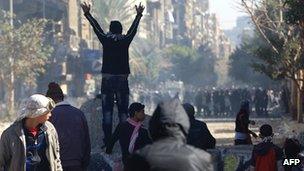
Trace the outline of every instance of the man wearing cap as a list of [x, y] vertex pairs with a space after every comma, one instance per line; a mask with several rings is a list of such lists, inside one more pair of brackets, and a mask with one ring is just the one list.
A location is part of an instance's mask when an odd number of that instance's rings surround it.
[[68, 102], [64, 101], [64, 96], [62, 90], [58, 84], [54, 82], [50, 82], [48, 86], [47, 97], [51, 98], [56, 102], [56, 106], [52, 112], [52, 116], [49, 121], [54, 125], [58, 133], [59, 137], [60, 149], [60, 153], [62, 165], [64, 171], [81, 171], [86, 170], [89, 164], [90, 158], [90, 154], [91, 150], [89, 132], [87, 122], [85, 117], [82, 111], [70, 105]]
[[39, 94], [34, 94], [28, 98], [24, 105], [21, 109], [18, 117], [14, 123], [2, 133], [0, 143], [0, 170], [19, 171], [62, 171], [59, 149], [58, 136], [54, 127], [51, 123], [47, 121], [51, 115], [51, 111], [55, 105], [52, 99], [51, 99]]
[[115, 142], [119, 140], [120, 146], [121, 146], [122, 158], [123, 163], [125, 163], [128, 155], [141, 148], [148, 144], [152, 143], [152, 141], [149, 135], [148, 130], [142, 127], [142, 122], [143, 122], [145, 118], [145, 114], [144, 110], [145, 106], [143, 104], [135, 102], [130, 105], [129, 109], [129, 113], [130, 117], [126, 121], [119, 124], [116, 128], [107, 146], [106, 152], [109, 154], [111, 153]]

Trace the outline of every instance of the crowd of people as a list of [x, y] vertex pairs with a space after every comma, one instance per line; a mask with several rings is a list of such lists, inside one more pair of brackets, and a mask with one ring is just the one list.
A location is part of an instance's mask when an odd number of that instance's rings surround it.
[[[215, 90], [211, 92], [199, 90], [195, 96], [195, 101], [191, 101], [192, 94], [185, 95], [184, 104], [180, 101], [178, 92], [173, 98], [162, 98], [156, 100], [157, 104], [146, 128], [143, 124], [146, 117], [145, 113], [146, 103], [135, 102], [129, 105], [129, 97], [130, 93], [128, 79], [130, 73], [128, 49], [136, 33], [144, 8], [141, 4], [135, 7], [137, 15], [126, 35], [122, 35], [122, 24], [118, 21], [111, 21], [109, 32], [106, 34], [90, 13], [90, 5], [82, 2], [81, 6], [85, 16], [92, 26], [103, 47], [102, 83], [100, 96], [101, 102], [100, 106], [103, 120], [98, 124], [102, 125], [103, 139], [98, 143], [103, 144], [102, 150], [110, 155], [114, 145], [119, 140], [122, 154], [123, 170], [130, 171], [210, 171], [214, 170], [212, 155], [205, 151], [216, 147], [216, 140], [209, 131], [205, 122], [195, 119], [195, 107], [191, 104], [195, 103], [198, 114], [214, 115], [216, 116], [231, 115], [236, 111], [235, 145], [252, 145], [251, 136], [258, 137], [255, 133], [248, 129], [248, 125], [256, 123], [249, 119], [251, 102], [255, 104], [255, 111], [262, 115], [267, 115], [268, 101], [268, 96], [265, 90], [257, 90], [253, 99], [248, 90], [237, 89], [231, 91]], [[15, 121], [2, 133], [0, 141], [0, 170], [9, 171], [86, 171], [90, 163], [91, 146], [90, 129], [84, 112], [65, 101], [63, 91], [57, 83], [51, 82], [45, 95], [35, 94], [29, 97], [21, 108]], [[262, 142], [254, 146], [251, 159], [242, 166], [243, 170], [247, 169], [273, 171], [282, 169], [281, 161], [285, 158], [291, 158], [298, 157], [300, 153], [300, 144], [294, 139], [287, 139], [284, 151], [272, 143], [273, 131], [271, 126], [266, 124], [260, 127], [260, 136]], [[112, 131], [113, 125], [114, 105], [117, 105], [119, 122], [114, 131]], [[286, 166], [284, 170], [299, 169], [299, 166]], [[249, 100], [242, 102], [241, 109], [237, 112], [239, 103], [245, 99]], [[231, 104], [226, 106], [226, 101]], [[207, 109], [206, 104], [210, 104]]]
[[[186, 103], [187, 102], [194, 104], [195, 108], [202, 117], [234, 117], [238, 111], [241, 101], [247, 100], [251, 103], [250, 109], [256, 116], [261, 117], [266, 117], [270, 115], [274, 116], [288, 112], [288, 102], [286, 102], [286, 92], [282, 91], [275, 91], [271, 89], [253, 88], [242, 88], [220, 89], [215, 88], [211, 89], [203, 89], [200, 88], [196, 89], [186, 89], [183, 94], [179, 96], [180, 100]], [[154, 107], [163, 99], [173, 98], [176, 94], [172, 95], [167, 91], [161, 92], [163, 91], [154, 90], [141, 87], [133, 89], [131, 96], [132, 101], [138, 101], [142, 102], [146, 104], [150, 104]]]

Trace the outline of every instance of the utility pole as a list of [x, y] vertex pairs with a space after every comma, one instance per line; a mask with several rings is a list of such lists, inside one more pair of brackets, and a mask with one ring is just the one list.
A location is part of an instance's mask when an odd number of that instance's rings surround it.
[[[13, 69], [14, 63], [14, 48], [13, 50], [10, 56], [9, 55], [10, 72], [10, 80], [8, 84], [8, 108], [10, 117], [14, 109], [14, 95], [15, 97], [14, 88], [15, 77], [14, 74], [14, 67]], [[14, 14], [13, 9], [13, 0], [10, 0], [10, 24], [12, 29], [11, 36], [12, 41], [14, 40], [13, 36], [13, 30], [14, 26], [13, 21]]]

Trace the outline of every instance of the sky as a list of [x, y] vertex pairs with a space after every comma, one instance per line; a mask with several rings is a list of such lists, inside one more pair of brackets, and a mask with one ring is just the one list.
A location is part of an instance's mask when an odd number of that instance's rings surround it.
[[241, 11], [239, 3], [242, 0], [209, 0], [210, 6], [210, 11], [216, 13], [218, 18], [219, 18], [219, 22], [221, 26], [222, 29], [230, 29], [234, 27], [235, 26], [237, 17], [246, 15], [245, 13]]

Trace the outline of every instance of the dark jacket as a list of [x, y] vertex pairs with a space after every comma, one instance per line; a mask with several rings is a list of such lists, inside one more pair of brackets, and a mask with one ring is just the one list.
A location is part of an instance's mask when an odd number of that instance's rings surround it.
[[203, 149], [203, 150], [215, 148], [216, 141], [214, 137], [211, 134], [206, 124], [206, 123], [203, 122], [195, 119], [196, 118], [190, 118], [190, 127], [189, 132], [187, 138], [187, 143], [194, 146], [195, 147]]
[[[119, 140], [119, 141], [121, 148], [122, 156], [124, 163], [126, 158], [129, 154], [130, 154], [128, 150], [132, 134], [135, 127], [126, 121], [125, 122], [118, 124], [114, 132], [108, 145], [107, 146], [107, 153], [111, 153], [115, 142]], [[152, 142], [152, 140], [149, 135], [148, 130], [144, 128], [140, 128], [138, 133], [139, 133], [134, 146], [134, 151], [135, 151], [144, 147], [145, 145], [153, 143]]]
[[141, 18], [142, 16], [141, 14], [137, 14], [135, 19], [132, 24], [126, 35], [121, 35], [109, 34], [111, 33], [105, 34], [104, 32], [96, 20], [92, 17], [90, 13], [85, 13], [85, 16], [88, 20], [92, 26], [95, 33], [103, 46], [103, 56], [102, 69], [102, 73], [113, 74], [113, 75], [126, 74], [130, 74], [129, 61], [129, 55], [128, 50], [129, 46], [133, 39], [137, 31], [138, 26]]
[[241, 111], [237, 114], [235, 124], [235, 131], [238, 132], [245, 133], [249, 133], [249, 129], [248, 129], [250, 121], [249, 118], [249, 113], [244, 110], [239, 110]]
[[60, 148], [60, 153], [62, 165], [63, 167], [70, 166], [82, 166], [84, 169], [88, 166], [90, 158], [90, 153], [91, 151], [89, 134], [87, 122], [83, 112], [67, 103], [61, 102], [55, 105], [57, 106], [52, 110], [52, 115], [49, 122], [52, 122], [56, 129], [58, 133]]
[[213, 170], [211, 158], [211, 155], [203, 150], [191, 146], [186, 144], [186, 135], [188, 132], [190, 126], [188, 117], [178, 99], [176, 99], [165, 102], [159, 104], [150, 120], [150, 124], [149, 129], [153, 140], [153, 144], [145, 146], [145, 147], [137, 151], [129, 158], [125, 168], [126, 171], [130, 170], [135, 171], [139, 170], [152, 171], [209, 171]]

